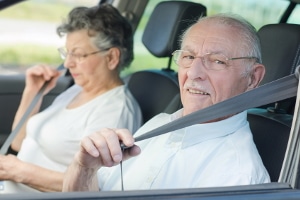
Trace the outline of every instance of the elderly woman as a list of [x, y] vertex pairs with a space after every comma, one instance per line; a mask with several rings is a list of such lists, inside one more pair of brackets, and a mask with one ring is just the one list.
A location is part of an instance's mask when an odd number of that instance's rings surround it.
[[[17, 156], [9, 155], [0, 157], [0, 179], [4, 180], [4, 193], [35, 191], [62, 191], [64, 172], [74, 156], [75, 152], [79, 150], [80, 139], [101, 128], [127, 128], [134, 132], [139, 128], [142, 120], [139, 106], [119, 76], [121, 70], [130, 64], [133, 58], [133, 36], [131, 26], [112, 5], [102, 5], [93, 8], [80, 7], [73, 9], [69, 14], [67, 21], [58, 27], [57, 31], [60, 36], [66, 36], [66, 42], [65, 47], [59, 49], [60, 55], [65, 60], [64, 65], [70, 72], [74, 80], [75, 84], [56, 98], [52, 105], [43, 111], [38, 113], [42, 100], [36, 106], [30, 118], [18, 134], [11, 145], [12, 149], [19, 152]], [[51, 80], [43, 95], [45, 95], [55, 86], [60, 73], [56, 70], [44, 65], [38, 65], [26, 70], [26, 84], [20, 105], [15, 117], [13, 128], [18, 122], [35, 95], [46, 81]]]

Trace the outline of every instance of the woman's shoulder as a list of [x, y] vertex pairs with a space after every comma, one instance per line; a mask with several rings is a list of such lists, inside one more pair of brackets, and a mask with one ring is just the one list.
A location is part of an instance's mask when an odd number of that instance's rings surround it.
[[61, 101], [66, 101], [68, 99], [73, 99], [82, 89], [81, 87], [75, 84], [71, 86], [63, 92], [56, 97], [53, 103], [55, 103]]

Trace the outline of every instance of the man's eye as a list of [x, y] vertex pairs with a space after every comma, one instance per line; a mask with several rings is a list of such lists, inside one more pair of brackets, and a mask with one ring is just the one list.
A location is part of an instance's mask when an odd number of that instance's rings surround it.
[[208, 55], [208, 59], [211, 61], [209, 62], [220, 65], [225, 65], [227, 64], [226, 60], [227, 59], [222, 56], [217, 54], [213, 54], [209, 56]]
[[227, 63], [221, 60], [214, 60], [214, 63], [223, 65], [227, 65], [225, 64]]

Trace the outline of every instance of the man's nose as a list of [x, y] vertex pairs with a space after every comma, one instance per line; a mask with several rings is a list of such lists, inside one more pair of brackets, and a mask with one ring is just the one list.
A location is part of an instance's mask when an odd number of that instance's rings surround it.
[[201, 77], [203, 77], [205, 73], [205, 59], [204, 61], [203, 57], [198, 57], [194, 59], [191, 65], [191, 66], [188, 71], [187, 74], [190, 79], [195, 79]]

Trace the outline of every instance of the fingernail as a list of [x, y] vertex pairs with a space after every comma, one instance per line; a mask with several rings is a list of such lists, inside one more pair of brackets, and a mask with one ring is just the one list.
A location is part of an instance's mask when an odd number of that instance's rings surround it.
[[116, 162], [120, 162], [122, 159], [121, 155], [115, 155], [113, 158], [114, 161]]

